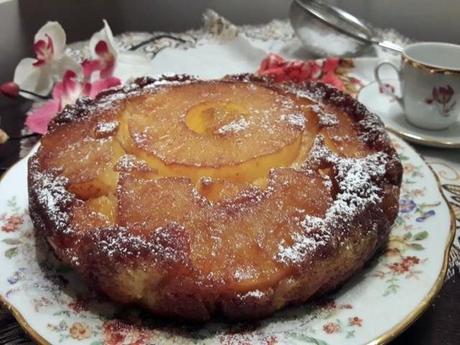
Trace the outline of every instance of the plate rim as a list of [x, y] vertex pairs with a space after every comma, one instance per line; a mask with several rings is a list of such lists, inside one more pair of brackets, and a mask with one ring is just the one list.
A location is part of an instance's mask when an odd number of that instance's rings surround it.
[[[435, 179], [439, 191], [448, 208], [450, 220], [449, 233], [444, 250], [443, 262], [438, 276], [429, 291], [415, 308], [404, 319], [389, 330], [367, 344], [368, 345], [381, 345], [386, 344], [395, 338], [403, 332], [411, 325], [427, 310], [431, 303], [443, 287], [448, 268], [451, 248], [455, 238], [456, 230], [456, 218], [452, 207], [442, 189], [441, 181], [439, 177], [431, 166], [410, 144], [406, 143], [410, 150], [422, 159], [423, 163], [429, 168]], [[397, 134], [396, 136], [399, 140], [404, 141]]]
[[[31, 339], [39, 345], [52, 345], [42, 336], [35, 329], [30, 326], [26, 319], [18, 309], [11, 303], [4, 298], [2, 294], [0, 294], [0, 307], [3, 307], [10, 312], [19, 325]], [[8, 168], [0, 177], [0, 185], [6, 176], [11, 173], [14, 168], [22, 162], [29, 159], [30, 154], [27, 154], [26, 156], [20, 159]], [[30, 151], [33, 152], [34, 148]]]
[[[411, 145], [407, 143], [397, 135], [395, 135], [399, 140], [403, 141], [412, 152], [422, 159], [423, 163], [427, 166], [434, 177], [439, 191], [448, 209], [450, 218], [449, 235], [446, 241], [441, 269], [429, 292], [422, 298], [420, 302], [405, 318], [390, 329], [369, 342], [367, 345], [382, 345], [386, 344], [395, 338], [403, 332], [419, 318], [426, 310], [442, 288], [444, 283], [448, 268], [450, 250], [454, 241], [456, 232], [456, 219], [453, 209], [443, 191], [440, 179], [432, 167]], [[0, 293], [0, 305], [6, 308], [13, 316], [20, 326], [31, 339], [39, 345], [52, 345], [36, 330], [30, 326], [26, 319], [13, 304], [8, 301]], [[6, 170], [0, 178], [0, 184], [9, 173], [18, 165], [29, 158], [29, 154], [19, 160]]]
[[[386, 129], [395, 134], [407, 140], [417, 144], [433, 147], [442, 148], [446, 148], [451, 149], [460, 148], [460, 142], [454, 142], [449, 140], [445, 141], [426, 139], [418, 135], [402, 130], [397, 129], [386, 123], [382, 121]], [[357, 93], [356, 98], [361, 104], [363, 102], [359, 98], [362, 91], [366, 88], [378, 83], [375, 79], [362, 86]], [[388, 80], [397, 81], [397, 79], [391, 78], [387, 78], [383, 80]]]

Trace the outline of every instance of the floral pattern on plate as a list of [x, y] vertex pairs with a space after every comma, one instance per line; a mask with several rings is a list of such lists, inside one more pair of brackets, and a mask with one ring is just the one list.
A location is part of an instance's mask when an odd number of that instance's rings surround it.
[[219, 344], [223, 345], [244, 344], [315, 344], [320, 345], [365, 343], [375, 340], [388, 340], [390, 334], [399, 332], [413, 319], [412, 312], [421, 312], [440, 286], [447, 265], [446, 256], [453, 234], [449, 209], [438, 188], [438, 184], [431, 170], [409, 146], [399, 139], [392, 137], [405, 169], [400, 201], [401, 208], [387, 245], [365, 268], [338, 291], [318, 301], [284, 310], [267, 319], [250, 323], [227, 324], [219, 322], [208, 323], [204, 326], [176, 324], [155, 318], [144, 311], [117, 305], [89, 291], [74, 273], [59, 263], [41, 242], [35, 238], [33, 228], [27, 212], [26, 161], [21, 161], [5, 176], [0, 186], [0, 261], [2, 268], [0, 279], [0, 297], [21, 314], [27, 323], [26, 328], [42, 337], [37, 341], [54, 344], [111, 345], [136, 344]]

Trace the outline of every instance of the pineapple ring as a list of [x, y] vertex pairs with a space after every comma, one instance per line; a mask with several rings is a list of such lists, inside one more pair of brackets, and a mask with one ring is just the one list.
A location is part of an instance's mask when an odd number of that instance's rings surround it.
[[126, 151], [143, 159], [162, 176], [181, 176], [190, 177], [195, 184], [201, 177], [210, 177], [228, 179], [237, 182], [248, 182], [267, 177], [270, 169], [282, 166], [290, 166], [299, 155], [303, 135], [314, 136], [309, 130], [314, 131], [314, 122], [307, 108], [309, 101], [299, 100], [290, 94], [281, 95], [267, 87], [233, 82], [217, 81], [209, 83], [197, 83], [175, 87], [165, 88], [153, 94], [129, 100], [122, 114], [122, 124], [117, 137]]

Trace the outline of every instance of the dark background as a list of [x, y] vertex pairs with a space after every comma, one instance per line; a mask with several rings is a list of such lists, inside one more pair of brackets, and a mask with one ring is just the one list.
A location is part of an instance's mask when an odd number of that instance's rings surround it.
[[[0, 81], [11, 79], [14, 68], [20, 58], [32, 55], [31, 44], [35, 32], [48, 20], [56, 20], [61, 23], [68, 35], [68, 42], [87, 39], [96, 31], [102, 27], [101, 18], [107, 18], [115, 34], [126, 31], [182, 31], [200, 26], [202, 13], [207, 8], [212, 8], [236, 24], [247, 24], [262, 23], [275, 18], [287, 18], [290, 0], [20, 0], [0, 0], [0, 60], [3, 67], [0, 72]], [[328, 2], [339, 6], [379, 27], [392, 28], [415, 40], [433, 40], [460, 43], [460, 0], [329, 0]]]

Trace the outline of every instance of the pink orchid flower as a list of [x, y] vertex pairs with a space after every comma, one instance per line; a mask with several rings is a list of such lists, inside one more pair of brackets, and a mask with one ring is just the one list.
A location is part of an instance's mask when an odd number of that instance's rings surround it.
[[[135, 77], [137, 73], [145, 75], [152, 71], [151, 62], [145, 55], [133, 52], [120, 52], [117, 48], [113, 35], [108, 23], [104, 20], [104, 28], [92, 36], [89, 43], [90, 53], [90, 59], [86, 59], [76, 68], [70, 68], [66, 70], [63, 79], [54, 86], [52, 93], [52, 99], [44, 103], [39, 107], [29, 113], [26, 122], [27, 127], [33, 132], [42, 134], [46, 133], [49, 122], [67, 105], [72, 104], [80, 97], [85, 96], [93, 99], [102, 90], [118, 85], [124, 80]], [[43, 41], [37, 45], [37, 57], [35, 64], [39, 66], [46, 65], [47, 61], [51, 61], [52, 57], [56, 50], [54, 45], [49, 43], [45, 34]], [[65, 34], [59, 24], [56, 23], [62, 31], [65, 44]]]
[[[75, 103], [78, 98], [84, 96], [94, 98], [100, 92], [108, 88], [116, 86], [120, 84], [120, 80], [114, 77], [110, 77], [92, 82], [85, 80], [79, 80], [77, 74], [71, 70], [65, 71], [65, 73], [62, 81], [57, 83], [53, 89], [52, 94], [52, 99], [46, 102], [36, 109], [29, 113], [25, 123], [28, 128], [33, 132], [41, 134], [47, 133], [46, 132], [50, 121], [61, 111], [68, 105]], [[96, 70], [87, 67], [86, 71], [91, 73]]]
[[[47, 95], [53, 87], [53, 84], [62, 77], [66, 70], [72, 70], [79, 73], [81, 68], [78, 63], [65, 54], [66, 44], [66, 35], [61, 25], [56, 22], [47, 22], [35, 35], [33, 48], [36, 56], [35, 58], [23, 58], [15, 69], [14, 78], [14, 82], [22, 89], [41, 95]], [[33, 98], [30, 94], [23, 94], [23, 96]]]

